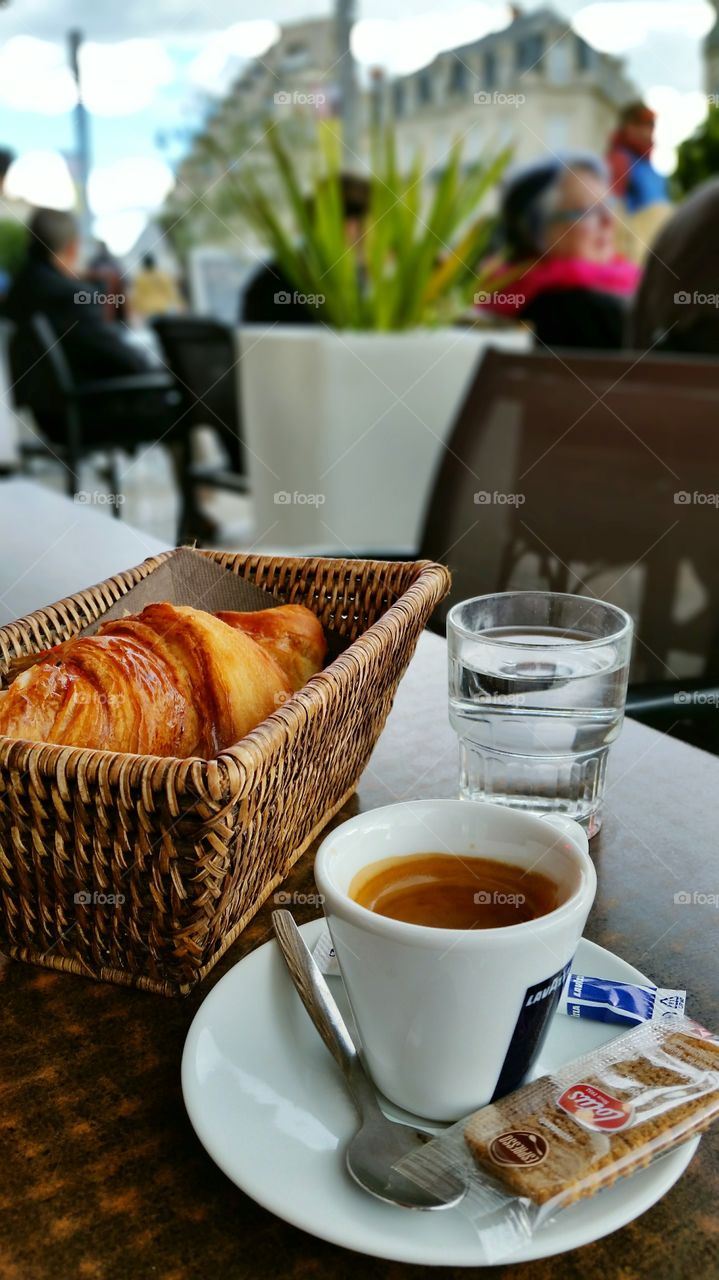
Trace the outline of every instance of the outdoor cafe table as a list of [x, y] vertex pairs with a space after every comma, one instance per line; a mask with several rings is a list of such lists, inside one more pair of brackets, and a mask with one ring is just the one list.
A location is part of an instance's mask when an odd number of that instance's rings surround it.
[[[191, 996], [173, 1000], [19, 964], [6, 964], [0, 986], [3, 1031], [0, 1041], [0, 1280], [204, 1280], [210, 1276], [255, 1280], [279, 1276], [393, 1280], [405, 1275], [467, 1275], [468, 1271], [410, 1267], [357, 1256], [284, 1224], [244, 1196], [214, 1165], [191, 1130], [180, 1092], [180, 1054], [195, 1011], [214, 983], [245, 954], [271, 937], [269, 904], [264, 907], [213, 972]], [[708, 905], [676, 905], [674, 892], [719, 891], [715, 813], [719, 760], [629, 721], [613, 752], [604, 828], [591, 844], [600, 885], [586, 934], [669, 986], [688, 988], [692, 1016], [716, 1026], [716, 911]], [[683, 1280], [716, 1275], [719, 1238], [719, 1134], [709, 1133], [680, 1182], [641, 1219], [579, 1252], [478, 1274], [537, 1280], [559, 1277], [615, 1277], [619, 1280]], [[425, 633], [358, 793], [342, 816], [407, 797], [453, 795], [457, 765], [453, 737], [446, 725], [444, 641]], [[312, 892], [312, 855], [307, 852], [284, 884], [289, 891]], [[296, 908], [298, 923], [317, 911]]]
[[[273, 1280], [277, 1277], [394, 1280], [400, 1277], [500, 1276], [505, 1280], [573, 1280], [590, 1275], [616, 1280], [703, 1280], [718, 1274], [719, 1133], [707, 1134], [683, 1179], [658, 1204], [621, 1231], [583, 1249], [548, 1260], [488, 1270], [414, 1268], [353, 1254], [289, 1226], [252, 1202], [217, 1169], [191, 1130], [180, 1091], [180, 1060], [186, 1032], [201, 1001], [221, 976], [247, 953], [271, 937], [271, 903], [266, 905], [204, 983], [188, 997], [169, 999], [12, 962], [5, 964], [0, 977], [0, 1170], [0, 1280]], [[629, 721], [613, 751], [604, 828], [591, 845], [600, 884], [586, 934], [668, 986], [688, 988], [690, 1014], [710, 1026], [718, 1026], [716, 941], [719, 914], [710, 906], [675, 904], [676, 892], [719, 892], [715, 812], [719, 781], [719, 760]], [[457, 768], [455, 743], [446, 721], [445, 642], [425, 632], [357, 795], [337, 819], [396, 800], [454, 794]], [[309, 851], [294, 868], [284, 888], [306, 895], [312, 891], [312, 855]], [[296, 907], [298, 924], [318, 914], [312, 907]]]

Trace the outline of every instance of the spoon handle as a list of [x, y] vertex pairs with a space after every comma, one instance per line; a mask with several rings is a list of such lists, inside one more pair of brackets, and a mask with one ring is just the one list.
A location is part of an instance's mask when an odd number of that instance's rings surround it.
[[292, 979], [302, 1002], [326, 1046], [332, 1054], [349, 1084], [354, 1085], [359, 1064], [358, 1054], [339, 1010], [325, 980], [304, 941], [290, 912], [280, 909], [272, 912], [272, 923], [278, 942]]

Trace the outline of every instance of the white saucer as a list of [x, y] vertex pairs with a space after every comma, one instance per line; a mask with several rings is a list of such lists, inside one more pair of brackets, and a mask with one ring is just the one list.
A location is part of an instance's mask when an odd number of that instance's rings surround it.
[[[272, 1213], [322, 1239], [367, 1254], [404, 1263], [450, 1266], [482, 1266], [477, 1236], [459, 1209], [424, 1214], [386, 1205], [364, 1193], [352, 1180], [344, 1167], [344, 1146], [356, 1128], [356, 1113], [339, 1071], [311, 1023], [294, 990], [274, 940], [252, 952], [223, 977], [198, 1010], [187, 1037], [182, 1062], [182, 1084], [185, 1103], [196, 1134], [214, 1161], [237, 1186]], [[655, 1203], [681, 1176], [698, 1146], [698, 1137], [614, 1187], [570, 1209], [507, 1261], [524, 1261], [557, 1254], [587, 1244], [627, 1224]], [[535, 1074], [539, 1075], [614, 1037], [616, 1027], [556, 1015]], [[644, 975], [610, 952], [582, 939], [575, 957], [575, 971], [632, 982], [647, 982]], [[313, 947], [324, 925], [318, 920], [301, 928], [306, 944]], [[349, 1011], [341, 978], [328, 979], [342, 1012]]]

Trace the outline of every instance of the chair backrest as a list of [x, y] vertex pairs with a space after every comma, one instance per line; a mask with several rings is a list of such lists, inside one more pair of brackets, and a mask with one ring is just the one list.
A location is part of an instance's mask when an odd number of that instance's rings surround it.
[[454, 581], [449, 603], [475, 595], [510, 589], [538, 588], [596, 595], [623, 606], [634, 616], [637, 632], [632, 679], [657, 681], [719, 675], [719, 364], [707, 360], [576, 354], [505, 353], [488, 351], [468, 393], [439, 466], [425, 522], [421, 554], [450, 564]]
[[9, 361], [13, 383], [12, 392], [16, 405], [29, 407], [36, 416], [49, 414], [57, 418], [63, 416], [68, 400], [74, 393], [75, 385], [72, 373], [60, 341], [47, 316], [38, 312], [28, 322], [17, 326], [10, 337], [9, 348]]
[[246, 462], [240, 411], [238, 380], [239, 359], [234, 330], [229, 326], [208, 318], [187, 316], [153, 318], [152, 326], [157, 334], [168, 366], [174, 375], [182, 392], [189, 422], [195, 425], [209, 425], [217, 429], [231, 457], [233, 468], [239, 474], [246, 474]]

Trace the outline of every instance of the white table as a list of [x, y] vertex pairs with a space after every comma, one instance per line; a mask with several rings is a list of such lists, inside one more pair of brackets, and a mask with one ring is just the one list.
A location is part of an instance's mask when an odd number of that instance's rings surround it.
[[138, 564], [148, 557], [167, 549], [168, 545], [113, 517], [110, 507], [83, 505], [26, 479], [0, 480], [0, 626], [8, 622]]

